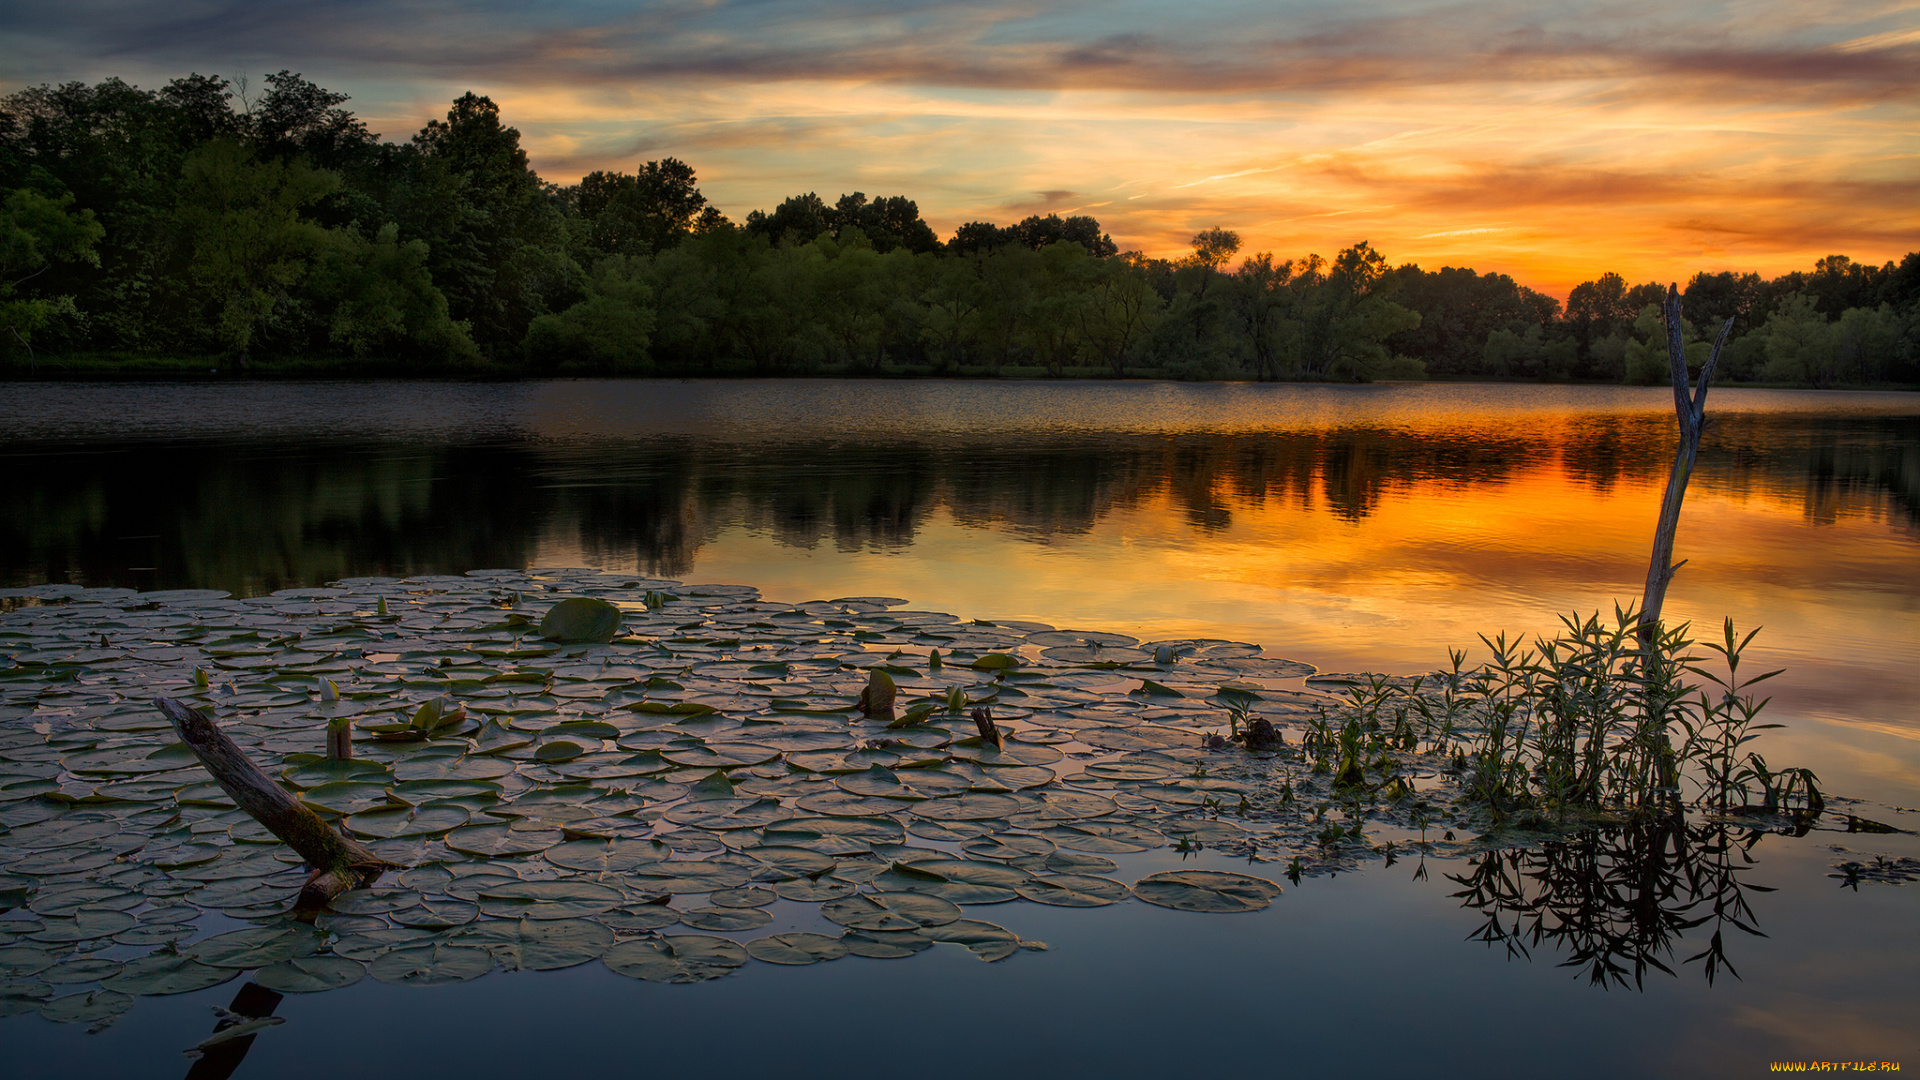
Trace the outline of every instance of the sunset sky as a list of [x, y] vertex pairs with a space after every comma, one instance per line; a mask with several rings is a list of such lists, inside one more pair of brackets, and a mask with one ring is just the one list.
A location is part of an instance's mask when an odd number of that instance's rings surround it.
[[671, 2], [408, 0], [375, 3], [272, 0], [16, 0], [0, 34], [0, 89], [117, 75], [146, 87], [190, 71], [259, 77], [285, 67], [352, 96], [351, 106], [387, 139], [404, 139], [466, 89], [493, 96], [548, 180], [674, 155], [695, 166], [706, 194], [735, 220], [797, 192], [909, 194], [943, 237], [966, 220], [1007, 222], [1037, 211], [1095, 215], [1123, 247], [1176, 256], [1201, 227], [1235, 228], [1251, 250], [1292, 257], [1369, 240], [1393, 261], [1503, 271], [1554, 295], [1610, 269], [1640, 280], [1683, 280], [1696, 269], [1787, 272], [1834, 252], [1877, 263], [1920, 248], [1920, 0], [1682, 0], [1555, 4], [1293, 0], [1188, 4], [1125, 2]]

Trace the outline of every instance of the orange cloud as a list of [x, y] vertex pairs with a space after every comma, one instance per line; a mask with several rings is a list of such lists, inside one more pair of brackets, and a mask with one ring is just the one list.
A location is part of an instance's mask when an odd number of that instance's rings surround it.
[[1748, 0], [1734, 17], [1698, 0], [1616, 4], [1606, 12], [1473, 0], [1410, 14], [1375, 0], [1258, 10], [926, 0], [879, 10], [834, 0], [756, 6], [672, 1], [616, 11], [561, 2], [530, 11], [430, 0], [407, 6], [218, 2], [189, 11], [91, 0], [28, 0], [0, 36], [20, 80], [287, 67], [349, 92], [376, 129], [403, 138], [466, 88], [492, 95], [523, 134], [538, 167], [553, 180], [671, 155], [696, 165], [708, 196], [736, 218], [798, 192], [909, 194], [943, 233], [966, 221], [1090, 207], [1123, 246], [1174, 256], [1201, 227], [1236, 228], [1250, 250], [1327, 254], [1364, 237], [1395, 260], [1503, 271], [1556, 294], [1609, 269], [1635, 280], [1679, 280], [1702, 268], [1785, 272], [1837, 251], [1876, 263], [1911, 250], [1920, 231], [1920, 26], [1913, 4]]

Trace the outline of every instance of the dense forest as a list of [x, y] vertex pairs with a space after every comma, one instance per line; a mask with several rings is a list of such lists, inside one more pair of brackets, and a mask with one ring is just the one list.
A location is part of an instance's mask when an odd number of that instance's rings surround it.
[[[1608, 274], [1573, 289], [1566, 305], [1498, 273], [1392, 264], [1364, 241], [1326, 258], [1243, 253], [1236, 232], [1209, 228], [1179, 260], [1122, 252], [1091, 217], [1034, 216], [1007, 226], [969, 222], [943, 243], [909, 197], [801, 194], [733, 223], [700, 193], [694, 169], [672, 157], [562, 186], [540, 179], [494, 102], [468, 93], [405, 143], [384, 142], [344, 107], [347, 98], [282, 70], [251, 95], [244, 83], [193, 74], [148, 91], [117, 80], [28, 88], [0, 101], [0, 370], [153, 371], [170, 363], [270, 371], [1069, 375], [1335, 380], [1439, 377], [1664, 382], [1667, 362], [1655, 304], [1665, 287]], [[1772, 280], [1730, 272], [1694, 274], [1684, 291], [1689, 349], [1698, 364], [1722, 321], [1736, 318], [1722, 370], [1729, 378], [1810, 385], [1920, 383], [1920, 252], [1877, 267], [1836, 255]]]

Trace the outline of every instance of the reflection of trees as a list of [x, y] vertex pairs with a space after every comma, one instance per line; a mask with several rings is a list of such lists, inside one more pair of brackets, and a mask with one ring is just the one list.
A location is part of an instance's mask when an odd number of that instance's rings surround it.
[[1739, 875], [1752, 864], [1750, 851], [1764, 832], [1716, 823], [1685, 823], [1666, 819], [1595, 829], [1533, 849], [1492, 850], [1475, 857], [1465, 874], [1447, 876], [1465, 888], [1453, 895], [1485, 917], [1471, 939], [1505, 946], [1510, 956], [1530, 957], [1532, 949], [1546, 943], [1565, 956], [1560, 966], [1584, 968], [1591, 984], [1641, 987], [1649, 967], [1673, 976], [1669, 962], [1687, 931], [1700, 930], [1707, 936], [1703, 948], [1683, 962], [1701, 961], [1709, 984], [1723, 967], [1739, 976], [1727, 956], [1724, 932], [1732, 929], [1761, 937], [1747, 894], [1772, 890], [1744, 882]]
[[[689, 572], [701, 547], [735, 523], [804, 549], [827, 542], [844, 551], [907, 548], [941, 507], [963, 526], [1000, 525], [1029, 540], [1086, 533], [1105, 517], [1164, 497], [1197, 532], [1229, 528], [1236, 509], [1273, 502], [1361, 521], [1396, 491], [1494, 485], [1555, 464], [1600, 491], [1620, 482], [1655, 483], [1668, 465], [1665, 417], [1607, 417], [1537, 430], [1470, 428], [1450, 433], [1359, 427], [1241, 434], [1119, 435], [713, 446], [682, 440], [577, 442], [483, 441], [454, 444], [312, 441], [285, 446], [262, 440], [6, 447], [8, 483], [0, 486], [0, 563], [8, 583], [69, 580], [138, 586], [209, 585], [250, 593], [347, 576], [526, 565], [543, 546], [572, 547], [592, 560], [674, 577]], [[1729, 415], [1709, 425], [1697, 482], [1709, 489], [1798, 500], [1814, 520], [1886, 512], [1920, 530], [1920, 418]]]
[[[1920, 529], [1920, 417], [1878, 416], [1804, 416], [1733, 413], [1709, 417], [1694, 482], [1704, 489], [1739, 496], [1762, 495], [1801, 502], [1810, 520], [1827, 525], [1846, 515], [1887, 512], [1893, 522]], [[1670, 466], [1674, 433], [1670, 415], [1599, 416], [1570, 430], [1559, 450], [1567, 472], [1603, 493], [1621, 479], [1650, 484], [1658, 482]]]

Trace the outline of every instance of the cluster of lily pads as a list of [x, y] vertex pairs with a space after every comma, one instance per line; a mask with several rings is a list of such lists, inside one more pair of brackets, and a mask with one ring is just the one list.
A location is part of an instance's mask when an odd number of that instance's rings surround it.
[[[484, 571], [462, 576], [356, 579], [243, 600], [215, 591], [146, 592], [54, 586], [0, 592], [0, 1011], [106, 1023], [141, 995], [197, 991], [245, 972], [277, 992], [325, 991], [364, 978], [424, 985], [470, 979], [495, 969], [556, 969], [597, 960], [620, 974], [668, 983], [711, 979], [748, 963], [807, 964], [848, 956], [901, 958], [946, 941], [993, 961], [1038, 944], [976, 914], [1006, 900], [1083, 907], [1135, 901], [1202, 913], [1263, 909], [1281, 890], [1265, 877], [1211, 870], [1163, 871], [1126, 884], [1113, 857], [1164, 848], [1224, 850], [1255, 862], [1330, 851], [1324, 824], [1292, 808], [1318, 782], [1296, 758], [1223, 745], [1230, 718], [1259, 713], [1285, 736], [1334, 700], [1306, 682], [1313, 668], [1223, 640], [1154, 641], [1019, 622], [967, 621], [879, 596], [783, 605], [742, 586], [694, 585], [585, 571]], [[298, 857], [229, 801], [152, 703], [159, 694], [203, 708], [263, 768], [398, 869], [307, 923], [289, 915], [304, 874]], [[606, 601], [619, 610], [608, 627], [542, 633], [542, 618], [568, 597]], [[880, 671], [898, 692], [893, 708], [868, 714], [855, 706]], [[751, 936], [796, 909], [818, 929]], [[327, 758], [328, 731], [351, 726], [351, 759]], [[984, 739], [970, 712], [989, 709], [1001, 738]]]

